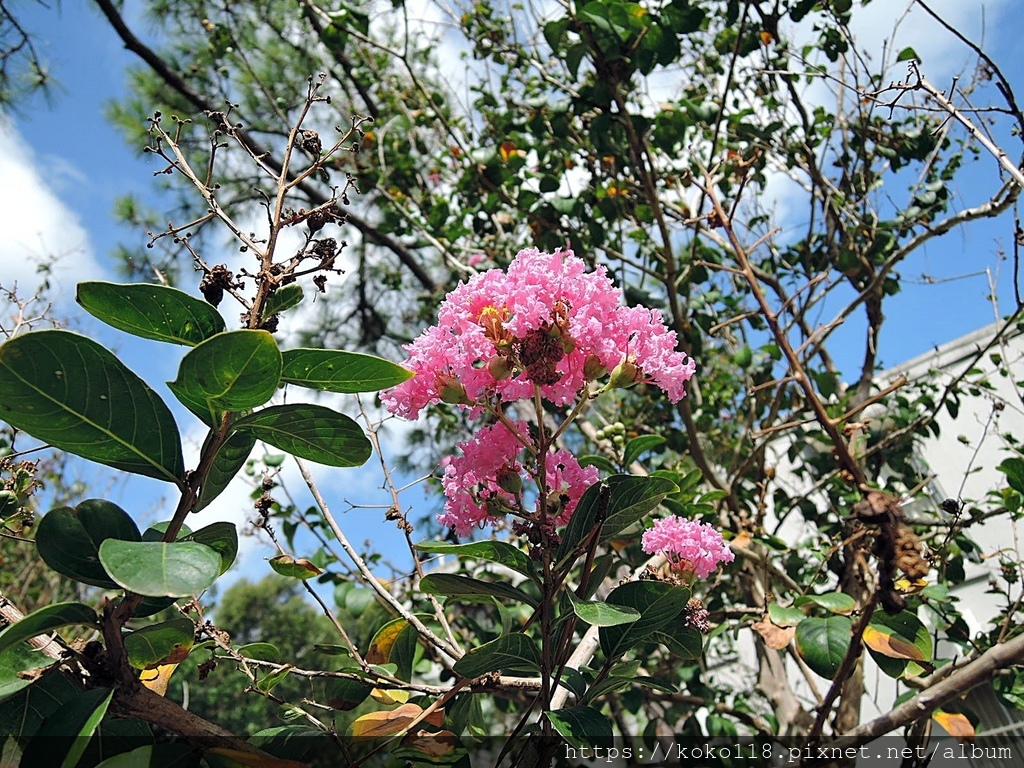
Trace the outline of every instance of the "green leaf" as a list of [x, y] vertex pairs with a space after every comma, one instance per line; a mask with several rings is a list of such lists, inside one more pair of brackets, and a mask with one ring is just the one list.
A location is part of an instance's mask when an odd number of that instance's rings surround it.
[[263, 316], [267, 318], [285, 311], [298, 305], [303, 300], [304, 296], [302, 288], [296, 283], [292, 283], [277, 288], [274, 292], [269, 295], [264, 306]]
[[99, 560], [98, 549], [105, 539], [140, 541], [140, 533], [135, 523], [125, 511], [113, 503], [98, 499], [82, 501], [76, 508], [60, 507], [52, 510], [41, 518], [36, 533], [36, 542], [39, 555], [48, 566], [59, 573], [86, 584], [116, 590], [119, 586], [109, 577]]
[[606, 485], [609, 489], [607, 515], [603, 523], [601, 541], [609, 541], [653, 509], [669, 494], [677, 490], [677, 486], [667, 478], [624, 475], [615, 475], [587, 489], [577, 506], [563, 536], [555, 558], [559, 561], [571, 554], [578, 545], [587, 538], [599, 520], [601, 487]]
[[269, 563], [274, 571], [283, 576], [290, 578], [296, 578], [304, 580], [318, 576], [324, 572], [307, 558], [295, 558], [289, 555], [282, 554], [269, 559]]
[[700, 658], [703, 653], [703, 635], [695, 627], [689, 626], [683, 618], [676, 617], [661, 629], [654, 633], [653, 637], [667, 648], [673, 654], [681, 660], [691, 660]]
[[1008, 485], [1019, 493], [1024, 494], [1024, 459], [1017, 457], [1010, 457], [1001, 462], [996, 468], [1007, 476]]
[[614, 626], [633, 622], [640, 618], [640, 612], [633, 607], [612, 605], [604, 602], [588, 602], [580, 600], [571, 590], [567, 590], [566, 594], [572, 606], [573, 611], [577, 617], [588, 624], [600, 627]]
[[99, 619], [96, 613], [90, 606], [76, 602], [63, 602], [45, 606], [24, 616], [21, 620], [9, 625], [0, 632], [0, 651], [39, 635], [44, 635], [61, 627], [75, 625], [95, 625]]
[[512, 633], [507, 635], [503, 635], [470, 651], [453, 665], [453, 671], [466, 678], [473, 679], [489, 672], [499, 671], [507, 675], [535, 673], [540, 667], [540, 653], [534, 641], [523, 633]]
[[180, 363], [177, 378], [167, 385], [176, 397], [207, 424], [216, 424], [223, 412], [242, 412], [266, 404], [274, 394], [280, 382], [283, 365], [281, 353], [272, 335], [263, 330], [239, 330], [221, 333], [208, 339], [191, 350]]
[[536, 599], [508, 583], [502, 582], [489, 582], [457, 574], [431, 573], [423, 577], [420, 582], [420, 590], [425, 593], [459, 597], [485, 595], [527, 603], [535, 608], [538, 604]]
[[616, 659], [638, 643], [669, 624], [674, 619], [679, 616], [690, 596], [690, 591], [687, 587], [652, 581], [642, 580], [627, 583], [618, 587], [609, 594], [607, 600], [609, 604], [633, 608], [640, 613], [640, 618], [629, 624], [600, 628], [600, 643], [607, 659]]
[[194, 643], [195, 628], [191, 620], [183, 617], [147, 626], [128, 634], [124, 639], [124, 643], [130, 665], [138, 669], [150, 669], [160, 664], [179, 663], [187, 657]]
[[612, 745], [613, 733], [610, 721], [596, 709], [585, 705], [545, 712], [545, 714], [552, 726], [566, 741], [571, 746], [576, 749], [592, 749], [596, 747], [606, 747]]
[[99, 547], [100, 560], [113, 580], [126, 589], [137, 594], [153, 597], [183, 597], [200, 593], [212, 585], [220, 573], [221, 555], [211, 547], [195, 542], [131, 542], [108, 539]]
[[209, 304], [178, 289], [154, 284], [118, 284], [96, 281], [79, 283], [76, 296], [78, 303], [91, 314], [109, 325], [138, 337], [189, 346], [193, 346], [224, 330], [224, 322], [218, 311]]
[[412, 372], [392, 362], [370, 355], [336, 350], [316, 349], [294, 349], [283, 352], [284, 365], [282, 381], [308, 388], [339, 393], [374, 392], [396, 386], [412, 377]]
[[292, 668], [288, 665], [277, 670], [272, 671], [257, 680], [256, 686], [259, 691], [263, 693], [268, 693], [288, 676]]
[[606, 457], [594, 454], [589, 454], [580, 457], [579, 462], [581, 467], [594, 466], [601, 470], [610, 474], [614, 474], [618, 468]]
[[236, 430], [245, 431], [266, 443], [296, 456], [329, 466], [348, 467], [362, 465], [371, 456], [372, 446], [358, 425], [351, 418], [321, 406], [305, 404], [272, 406], [238, 420], [233, 425]]
[[238, 538], [235, 524], [224, 521], [213, 523], [185, 536], [179, 537], [184, 541], [193, 541], [213, 549], [221, 558], [219, 576], [228, 570], [234, 562], [238, 551]]
[[277, 663], [281, 661], [281, 653], [277, 646], [270, 643], [262, 642], [256, 642], [241, 646], [237, 649], [239, 654], [247, 658]]
[[[198, 512], [207, 506], [224, 491], [246, 462], [256, 442], [256, 438], [252, 434], [245, 432], [233, 432], [218, 449], [204, 483], [201, 487], [197, 503], [193, 510]], [[213, 438], [211, 434], [207, 439]]]
[[844, 593], [833, 592], [819, 595], [807, 595], [799, 597], [794, 601], [794, 605], [799, 608], [810, 603], [818, 605], [833, 613], [848, 615], [855, 609], [856, 605], [855, 601], [851, 596]]
[[52, 766], [62, 768], [74, 768], [77, 764], [105, 715], [114, 691], [98, 688], [83, 693], [65, 704], [56, 712], [47, 718], [26, 747], [22, 757], [22, 764], [26, 766]]
[[824, 618], [814, 617], [807, 617], [797, 625], [795, 638], [800, 655], [814, 672], [827, 679], [833, 679], [838, 671], [839, 666], [849, 647], [851, 638], [852, 622], [848, 617], [839, 615]]
[[458, 544], [446, 542], [422, 542], [414, 546], [416, 550], [433, 554], [452, 554], [462, 558], [469, 558], [489, 561], [505, 566], [531, 578], [535, 577], [535, 568], [533, 562], [525, 552], [506, 542], [490, 540]]
[[101, 345], [80, 335], [61, 330], [46, 330], [18, 335], [0, 346], [0, 419], [57, 448], [118, 469], [179, 484], [185, 476], [178, 429], [168, 408], [151, 388]]
[[805, 618], [806, 614], [798, 608], [794, 607], [786, 607], [774, 602], [769, 604], [768, 609], [768, 613], [772, 623], [780, 627], [796, 626], [801, 621]]
[[900, 62], [913, 60], [920, 61], [919, 57], [914, 48], [910, 47], [906, 47], [900, 51], [897, 58], [897, 62]]
[[571, 23], [570, 17], [564, 17], [559, 19], [550, 21], [545, 24], [543, 28], [543, 34], [553, 53], [557, 53], [562, 39]]
[[347, 711], [353, 709], [364, 701], [371, 693], [373, 686], [367, 683], [348, 678], [328, 678], [324, 683], [324, 702], [333, 709]]
[[21, 675], [31, 670], [40, 670], [56, 663], [55, 660], [43, 654], [26, 643], [18, 643], [13, 646], [5, 649], [0, 654], [0, 702], [6, 699], [30, 685], [35, 675]]
[[623, 457], [623, 465], [628, 467], [643, 454], [648, 451], [665, 444], [666, 439], [659, 435], [641, 435], [629, 441], [624, 450]]

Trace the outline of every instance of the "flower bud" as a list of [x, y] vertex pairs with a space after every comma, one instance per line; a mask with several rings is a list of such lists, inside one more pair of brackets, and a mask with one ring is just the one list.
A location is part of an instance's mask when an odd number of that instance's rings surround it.
[[511, 494], [516, 495], [522, 491], [522, 480], [520, 474], [507, 466], [498, 471], [495, 479], [499, 487]]
[[591, 354], [587, 356], [584, 362], [584, 377], [589, 381], [594, 381], [600, 379], [608, 373], [607, 369], [596, 355]]
[[512, 373], [512, 367], [510, 362], [507, 357], [501, 355], [497, 355], [488, 362], [487, 367], [488, 371], [497, 382], [508, 378]]
[[513, 509], [499, 496], [493, 496], [486, 501], [485, 506], [487, 514], [493, 517], [504, 517]]
[[627, 388], [640, 381], [642, 375], [638, 366], [627, 359], [616, 366], [612, 371], [609, 383], [610, 388]]
[[472, 404], [472, 402], [468, 397], [465, 387], [458, 379], [450, 375], [444, 374], [439, 374], [437, 378], [439, 387], [439, 397], [441, 401], [451, 404]]

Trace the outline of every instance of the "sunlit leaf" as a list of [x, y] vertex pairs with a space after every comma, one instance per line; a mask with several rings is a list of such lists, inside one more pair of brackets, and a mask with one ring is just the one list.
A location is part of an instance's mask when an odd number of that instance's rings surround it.
[[260, 440], [286, 452], [305, 459], [330, 466], [347, 467], [363, 465], [372, 452], [371, 444], [359, 426], [350, 418], [322, 406], [312, 405], [281, 405], [266, 408], [236, 421], [233, 426], [236, 430], [248, 432]]
[[452, 554], [460, 557], [485, 560], [503, 565], [527, 576], [532, 577], [536, 576], [536, 569], [528, 554], [509, 543], [502, 541], [487, 540], [456, 544], [448, 542], [422, 542], [413, 547], [419, 551], [441, 555]]
[[437, 573], [429, 573], [420, 580], [420, 590], [428, 594], [452, 596], [470, 596], [485, 595], [527, 603], [535, 607], [538, 603], [535, 598], [510, 584], [503, 582], [491, 582], [457, 574]]
[[174, 671], [177, 667], [179, 663], [170, 663], [159, 665], [151, 669], [147, 669], [141, 672], [139, 678], [142, 685], [160, 696], [165, 696], [169, 686], [170, 679]]
[[467, 678], [476, 678], [489, 672], [499, 671], [505, 674], [528, 674], [536, 672], [540, 667], [540, 653], [534, 640], [522, 633], [512, 633], [500, 636], [496, 639], [471, 650], [454, 664], [453, 669], [457, 674]]
[[100, 560], [113, 580], [126, 589], [137, 594], [153, 597], [182, 597], [200, 593], [212, 585], [220, 573], [221, 557], [214, 549], [196, 542], [130, 542], [107, 539], [99, 548]]
[[272, 335], [266, 331], [254, 330], [238, 330], [220, 333], [199, 344], [184, 357], [179, 366], [177, 379], [167, 385], [178, 399], [209, 425], [215, 424], [223, 412], [242, 412], [266, 404], [274, 394], [280, 382], [282, 367], [282, 355]]
[[218, 311], [208, 303], [175, 288], [149, 283], [125, 284], [94, 281], [78, 283], [76, 298], [79, 304], [91, 314], [111, 326], [141, 338], [192, 346], [224, 330], [224, 321]]
[[294, 349], [283, 352], [284, 365], [282, 381], [308, 388], [339, 393], [351, 393], [374, 392], [396, 386], [412, 377], [412, 372], [392, 362], [370, 355], [337, 350], [317, 349]]
[[612, 626], [634, 622], [641, 616], [637, 609], [627, 606], [619, 606], [601, 602], [588, 602], [580, 600], [571, 590], [567, 590], [566, 594], [572, 606], [573, 611], [578, 618], [590, 625], [601, 627]]
[[102, 346], [84, 336], [61, 330], [46, 330], [18, 335], [0, 346], [0, 419], [55, 447], [114, 468], [179, 484], [185, 475], [178, 430], [170, 410], [149, 386]]

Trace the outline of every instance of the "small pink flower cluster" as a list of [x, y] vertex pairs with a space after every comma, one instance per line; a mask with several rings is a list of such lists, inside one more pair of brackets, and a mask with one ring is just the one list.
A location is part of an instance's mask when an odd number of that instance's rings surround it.
[[440, 308], [438, 324], [430, 328], [406, 348], [411, 356], [405, 365], [417, 375], [381, 396], [391, 413], [414, 419], [424, 407], [443, 401], [471, 407], [490, 397], [509, 402], [532, 397], [536, 384], [544, 397], [558, 406], [573, 401], [585, 385], [611, 372], [614, 383], [623, 387], [638, 381], [650, 382], [663, 389], [674, 403], [685, 395], [684, 385], [695, 373], [695, 362], [676, 350], [676, 334], [667, 329], [658, 310], [623, 306], [621, 290], [614, 287], [603, 266], [589, 273], [584, 262], [569, 251], [550, 254], [534, 249], [520, 251], [505, 272], [495, 269], [480, 273], [448, 294]]
[[662, 552], [677, 572], [691, 572], [699, 578], [707, 578], [720, 564], [734, 561], [734, 554], [724, 542], [721, 534], [710, 525], [672, 515], [658, 521], [642, 534], [642, 547], [644, 552], [651, 555]]
[[[528, 428], [523, 422], [512, 422], [516, 429], [516, 435], [504, 424], [500, 423], [486, 427], [472, 440], [458, 444], [463, 456], [452, 458], [446, 465], [442, 481], [446, 497], [445, 512], [437, 518], [442, 525], [452, 527], [459, 536], [468, 536], [474, 527], [480, 526], [517, 507], [516, 493], [522, 487], [523, 463], [519, 460], [524, 448], [519, 436], [528, 440]], [[582, 468], [574, 456], [565, 450], [557, 450], [546, 457], [547, 488], [560, 497], [561, 509], [554, 522], [559, 525], [566, 524], [587, 487], [598, 481], [598, 473], [595, 467]]]

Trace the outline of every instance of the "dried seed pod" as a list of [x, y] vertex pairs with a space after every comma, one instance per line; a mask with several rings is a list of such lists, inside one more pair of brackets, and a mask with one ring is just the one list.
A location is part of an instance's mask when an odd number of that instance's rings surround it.
[[906, 526], [901, 524], [896, 527], [894, 539], [894, 558], [895, 566], [912, 580], [923, 578], [929, 572], [929, 566], [921, 554], [921, 544], [919, 538]]

